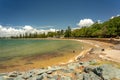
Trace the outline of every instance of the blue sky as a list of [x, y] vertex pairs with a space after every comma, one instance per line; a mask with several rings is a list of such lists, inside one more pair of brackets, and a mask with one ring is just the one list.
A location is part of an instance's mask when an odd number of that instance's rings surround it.
[[11, 26], [14, 28], [20, 28], [20, 26], [29, 25], [33, 27], [38, 29], [43, 28], [49, 28], [51, 27], [57, 29], [65, 29], [68, 27], [66, 26], [76, 27], [80, 20], [83, 19], [88, 18], [94, 20], [92, 21], [96, 21], [99, 20], [104, 21], [108, 20], [111, 16], [114, 16], [120, 14], [120, 0], [0, 0], [0, 25], [5, 26]]

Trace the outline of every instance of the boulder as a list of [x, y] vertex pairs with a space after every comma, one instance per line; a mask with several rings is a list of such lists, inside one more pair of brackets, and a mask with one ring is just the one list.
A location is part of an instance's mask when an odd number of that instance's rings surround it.
[[4, 77], [2, 76], [0, 76], [0, 80], [4, 80]]
[[43, 77], [44, 76], [40, 75], [36, 77], [36, 80], [43, 80]]
[[84, 73], [83, 76], [83, 80], [104, 80], [102, 79], [98, 76], [92, 72], [88, 72], [90, 73]]
[[88, 67], [85, 67], [84, 70], [84, 72], [88, 73], [92, 71], [92, 68]]
[[100, 77], [102, 77], [100, 78], [104, 80], [104, 78], [102, 74], [103, 69], [100, 67], [96, 67], [98, 68], [94, 68], [93, 71], [94, 73]]
[[99, 67], [102, 68], [102, 75], [104, 78], [105, 79], [110, 80], [114, 78], [119, 79], [120, 79], [120, 69], [108, 64], [105, 64]]
[[37, 70], [37, 75], [43, 75], [41, 74], [45, 73], [49, 71], [46, 69], [42, 69], [38, 71]]
[[13, 79], [16, 80], [24, 80], [22, 77], [22, 75], [20, 75], [15, 78]]
[[10, 77], [17, 77], [18, 73], [16, 72], [12, 72], [7, 75]]
[[26, 80], [27, 79], [28, 79], [33, 76], [32, 73], [27, 72], [21, 77]]

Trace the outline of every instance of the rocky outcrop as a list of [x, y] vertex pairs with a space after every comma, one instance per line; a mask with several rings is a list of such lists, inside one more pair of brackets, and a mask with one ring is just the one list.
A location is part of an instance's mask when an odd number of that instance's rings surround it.
[[0, 80], [114, 80], [112, 79], [120, 80], [120, 69], [115, 67], [111, 65], [106, 64], [102, 65], [94, 65], [92, 64], [97, 63], [96, 59], [91, 61], [85, 62], [79, 62], [81, 61], [75, 62], [74, 62], [61, 66], [55, 66], [42, 69], [35, 69], [25, 72], [18, 72], [16, 71], [8, 73], [3, 73], [5, 74], [1, 73], [0, 76]]

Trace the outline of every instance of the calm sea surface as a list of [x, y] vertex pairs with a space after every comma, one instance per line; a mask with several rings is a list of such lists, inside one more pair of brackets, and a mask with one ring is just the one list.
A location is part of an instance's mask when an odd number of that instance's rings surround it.
[[83, 45], [79, 42], [70, 40], [39, 40], [25, 39], [26, 40], [22, 39], [1, 39], [0, 42], [0, 59], [1, 61], [4, 60], [11, 58], [17, 57], [28, 56], [39, 54], [54, 53], [68, 52], [74, 50], [79, 50], [81, 49], [81, 45]]

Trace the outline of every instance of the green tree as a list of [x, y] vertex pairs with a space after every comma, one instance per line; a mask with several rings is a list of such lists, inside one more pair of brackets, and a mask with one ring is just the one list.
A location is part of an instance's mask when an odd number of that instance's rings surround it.
[[70, 36], [71, 38], [71, 29], [69, 25], [67, 29], [65, 32], [65, 37], [69, 38]]

